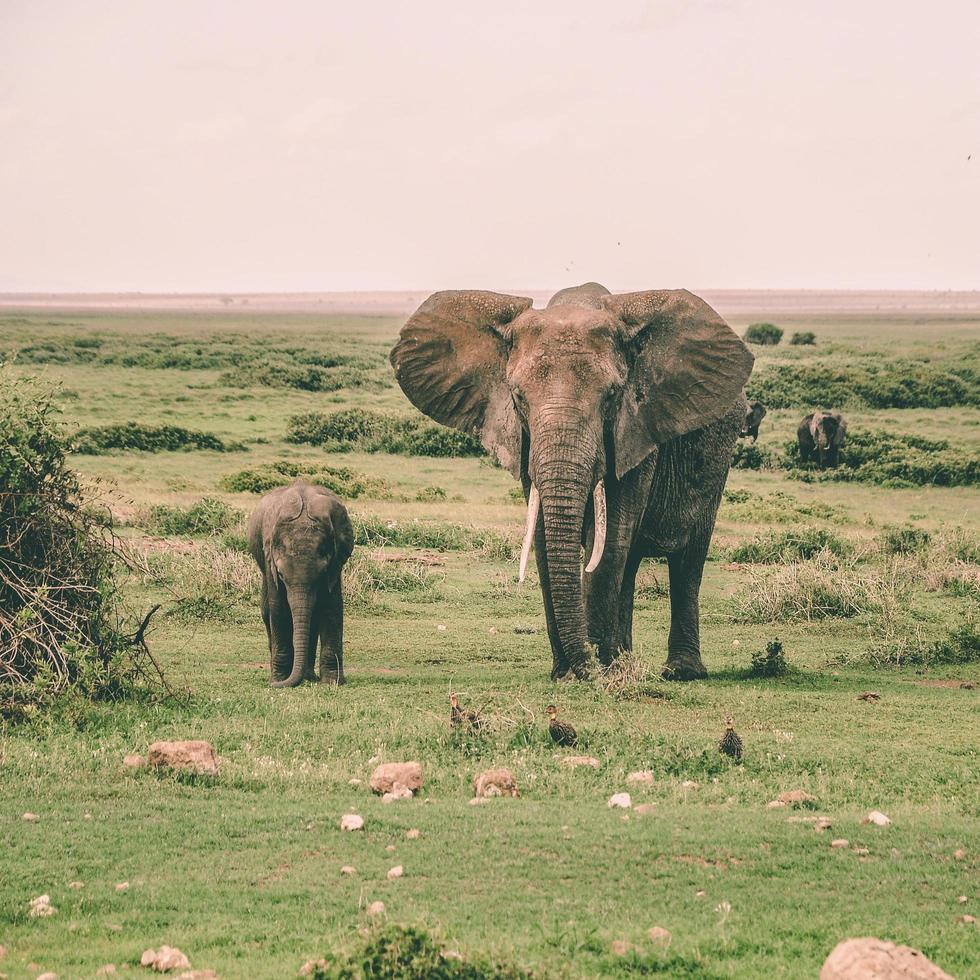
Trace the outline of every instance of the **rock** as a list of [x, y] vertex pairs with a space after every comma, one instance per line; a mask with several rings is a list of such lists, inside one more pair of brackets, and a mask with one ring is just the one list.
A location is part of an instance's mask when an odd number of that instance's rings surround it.
[[732, 647], [735, 649], [739, 649], [741, 645], [741, 644], [740, 640], [736, 639], [732, 641]]
[[797, 789], [784, 792], [779, 795], [774, 802], [786, 805], [798, 806], [816, 803], [818, 799], [802, 790]]
[[956, 921], [961, 924], [976, 924], [977, 920], [973, 915], [965, 914], [958, 917]]
[[190, 960], [179, 949], [163, 944], [158, 950], [146, 949], [141, 956], [140, 965], [162, 973], [179, 969], [185, 970], [191, 968]]
[[313, 975], [319, 970], [326, 971], [328, 965], [326, 960], [321, 958], [316, 960], [308, 960], [301, 966], [298, 972], [298, 976], [309, 976]]
[[203, 970], [192, 970], [183, 972], [177, 975], [173, 980], [217, 980], [218, 976], [216, 972], [212, 969], [205, 969]]
[[96, 977], [112, 975], [117, 973], [117, 967], [113, 964], [105, 964], [96, 971]]
[[145, 767], [147, 764], [147, 758], [138, 754], [126, 754], [123, 759], [123, 766], [127, 768], [139, 769]]
[[846, 839], [841, 838], [832, 840], [830, 846], [835, 849], [843, 848], [847, 848], [849, 845], [849, 841]]
[[392, 791], [384, 793], [382, 797], [382, 803], [389, 804], [404, 799], [411, 799], [415, 796], [410, 789], [400, 784], [396, 784]]
[[519, 624], [514, 626], [513, 632], [518, 635], [533, 635], [537, 633], [537, 629], [535, 626], [527, 624]]
[[346, 876], [351, 876], [356, 874], [356, 868], [350, 865], [341, 866], [340, 873]]
[[784, 801], [776, 799], [778, 800], [773, 800], [766, 804], [766, 807], [770, 809], [781, 808], [786, 807], [788, 804]]
[[123, 882], [115, 884], [115, 892], [126, 892], [129, 888], [129, 882]]
[[349, 785], [354, 786], [358, 786], [362, 784], [362, 780], [358, 778], [351, 778], [349, 781]]
[[[960, 904], [965, 904], [968, 900], [966, 895], [961, 895], [957, 897], [957, 902]], [[0, 953], [0, 957], [2, 957], [3, 953]]]
[[625, 940], [616, 940], [611, 943], [610, 949], [613, 955], [620, 956], [626, 956], [639, 951], [637, 947], [633, 944]]
[[482, 797], [475, 797], [468, 800], [468, 805], [472, 806], [476, 806], [485, 803], [486, 799]]
[[405, 832], [405, 837], [408, 839], [418, 839], [420, 836], [420, 830], [417, 828], [411, 828]]
[[657, 805], [651, 802], [647, 802], [638, 805], [633, 808], [633, 813], [641, 816], [648, 815], [656, 812]]
[[966, 859], [966, 850], [961, 848], [954, 851], [953, 856], [955, 860], [959, 860], [961, 861]]
[[877, 826], [888, 826], [892, 821], [882, 812], [876, 810], [870, 812], [862, 822], [864, 824], [873, 824]]
[[50, 903], [50, 895], [44, 894], [31, 900], [29, 904], [29, 917], [48, 917], [56, 913], [56, 909]]
[[596, 770], [600, 768], [600, 759], [590, 756], [568, 756], [561, 758], [561, 763], [566, 766], [574, 768], [581, 767], [590, 767]]
[[385, 763], [376, 767], [370, 779], [370, 787], [378, 795], [395, 792], [396, 787], [402, 787], [414, 794], [421, 788], [423, 781], [423, 773], [421, 763], [414, 761], [399, 763], [400, 762]]
[[22, 814], [22, 820], [26, 822], [36, 822], [39, 820], [39, 816], [32, 812], [26, 812]]
[[400, 865], [392, 867], [387, 873], [385, 877], [389, 880], [394, 880], [403, 877], [404, 873], [403, 866]]
[[447, 629], [446, 625], [442, 624], [438, 624], [436, 628], [437, 628], [437, 631], [441, 632], [445, 632]]
[[385, 904], [381, 901], [374, 901], [369, 904], [366, 909], [366, 915], [373, 917], [378, 917], [385, 914]]
[[654, 775], [652, 770], [643, 770], [629, 773], [626, 778], [627, 784], [638, 784], [651, 785], [654, 781]]
[[624, 792], [615, 794], [608, 799], [606, 807], [613, 808], [629, 809], [632, 805], [631, 797], [629, 793]]
[[208, 775], [218, 775], [219, 763], [213, 744], [204, 740], [190, 740], [188, 741], [157, 741], [150, 745], [148, 753], [148, 764], [154, 768], [185, 770]]
[[865, 856], [870, 854], [870, 849], [863, 847], [856, 847], [852, 849], [853, 853], [860, 856]]
[[698, 787], [698, 782], [691, 780], [685, 780], [681, 785], [684, 789], [688, 790], [697, 789]]
[[515, 777], [509, 769], [503, 768], [485, 770], [474, 779], [474, 789], [476, 797], [506, 796], [515, 798], [520, 796]]
[[395, 845], [391, 844], [390, 844], [386, 846], [385, 851], [389, 853], [393, 853], [396, 849]]
[[48, 971], [38, 975], [36, 980], [58, 980], [58, 976], [56, 973]]
[[832, 823], [830, 819], [824, 817], [820, 817], [814, 823], [814, 829], [818, 831], [823, 831], [832, 827]]
[[663, 927], [659, 926], [654, 926], [649, 929], [647, 934], [650, 941], [656, 945], [665, 947], [669, 947], [672, 940], [672, 935], [670, 931]]
[[822, 965], [818, 980], [954, 980], [950, 976], [928, 960], [921, 951], [905, 946], [897, 946], [890, 942], [871, 937], [846, 939], [837, 945]]
[[364, 823], [363, 817], [356, 814], [347, 814], [342, 817], [339, 828], [343, 831], [358, 831], [363, 829]]
[[488, 631], [488, 635], [494, 636], [498, 635], [499, 631], [496, 627], [490, 627]]

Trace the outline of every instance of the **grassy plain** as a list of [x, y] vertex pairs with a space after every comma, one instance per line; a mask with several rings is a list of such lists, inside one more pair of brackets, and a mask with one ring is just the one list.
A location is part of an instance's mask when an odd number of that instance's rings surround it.
[[[980, 974], [979, 933], [957, 917], [980, 914], [980, 722], [979, 663], [912, 656], [976, 615], [976, 554], [962, 544], [978, 534], [976, 487], [892, 489], [862, 484], [800, 483], [779, 472], [733, 470], [702, 592], [703, 646], [710, 679], [681, 686], [659, 681], [667, 624], [664, 566], [648, 563], [639, 599], [635, 675], [609, 691], [599, 684], [552, 685], [537, 581], [516, 585], [516, 564], [498, 549], [360, 548], [347, 619], [347, 687], [270, 691], [253, 574], [240, 554], [212, 541], [151, 534], [146, 514], [153, 505], [187, 506], [213, 496], [246, 513], [257, 497], [222, 491], [222, 477], [274, 461], [343, 467], [388, 484], [389, 493], [351, 500], [350, 511], [363, 520], [489, 529], [516, 544], [524, 513], [509, 475], [482, 460], [332, 453], [283, 441], [289, 415], [354, 407], [407, 414], [411, 410], [385, 368], [398, 318], [297, 313], [7, 310], [0, 311], [0, 349], [22, 351], [14, 369], [60, 383], [67, 429], [132, 421], [205, 430], [245, 448], [230, 452], [118, 452], [74, 458], [78, 469], [107, 492], [126, 542], [145, 559], [142, 571], [126, 571], [126, 596], [135, 611], [165, 603], [149, 640], [171, 683], [192, 693], [180, 702], [71, 703], [0, 735], [0, 944], [8, 947], [0, 971], [12, 977], [90, 977], [104, 964], [134, 965], [145, 947], [171, 943], [223, 977], [291, 977], [306, 959], [355, 945], [370, 902], [381, 899], [390, 922], [425, 925], [450, 949], [520, 965], [542, 976], [813, 977], [832, 946], [847, 936], [873, 935], [916, 946], [958, 978]], [[853, 564], [826, 573], [870, 581], [863, 606], [850, 615], [756, 623], [744, 613], [747, 584], [770, 585], [783, 568], [730, 562], [734, 547], [786, 528], [827, 529], [851, 547]], [[788, 331], [815, 330], [817, 348], [756, 348], [757, 369], [806, 358], [903, 357], [977, 367], [980, 316], [841, 313], [773, 318]], [[329, 392], [229, 384], [224, 366], [173, 368], [126, 365], [118, 358], [180, 346], [191, 359], [254, 344], [359, 358], [363, 385]], [[980, 452], [980, 408], [850, 410], [851, 427], [892, 428]], [[159, 738], [210, 738], [223, 761], [217, 780], [178, 780], [122, 769], [121, 758]], [[385, 806], [370, 794], [366, 780], [378, 760], [422, 760], [427, 780], [419, 799]], [[543, 707], [556, 700], [601, 768], [569, 768], [547, 738]], [[473, 774], [494, 764], [514, 769], [522, 797], [469, 807]], [[493, 719], [488, 736], [454, 741], [447, 724], [449, 688]], [[791, 669], [779, 679], [750, 676], [750, 656], [778, 636]], [[922, 554], [890, 555], [882, 544], [888, 527], [911, 524], [933, 538]], [[801, 409], [773, 410], [763, 423], [760, 445], [780, 445], [794, 434]], [[716, 751], [728, 711], [746, 743], [745, 764], [733, 766]], [[657, 808], [644, 816], [606, 808], [607, 797], [625, 789]], [[767, 802], [794, 788], [818, 798], [814, 809], [767, 808]], [[46, 892], [58, 912], [49, 918], [28, 918], [29, 901]], [[365, 817], [364, 833], [340, 833], [339, 817], [353, 810]], [[670, 948], [654, 946], [646, 936], [652, 925], [671, 930]], [[892, 817], [885, 829], [861, 823], [873, 808]], [[633, 770], [652, 770], [652, 784], [626, 786]], [[215, 592], [219, 601], [194, 607], [180, 601]], [[625, 956], [612, 953], [616, 939], [635, 945]], [[881, 693], [877, 704], [856, 699], [868, 688]], [[389, 882], [384, 873], [399, 863], [405, 877]], [[814, 830], [817, 815], [831, 819], [831, 830]], [[52, 356], [22, 352], [43, 343]]]

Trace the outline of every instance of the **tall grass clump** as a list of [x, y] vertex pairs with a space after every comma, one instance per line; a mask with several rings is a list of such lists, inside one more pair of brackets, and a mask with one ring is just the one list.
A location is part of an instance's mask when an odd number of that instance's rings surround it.
[[212, 536], [232, 529], [243, 524], [245, 514], [240, 510], [212, 497], [205, 497], [186, 508], [161, 504], [153, 506], [141, 521], [142, 527], [161, 535]]
[[71, 688], [87, 696], [114, 696], [130, 689], [136, 675], [128, 640], [120, 631], [119, 596], [113, 576], [114, 558], [111, 520], [107, 511], [88, 499], [67, 461], [69, 449], [57, 420], [53, 392], [32, 379], [14, 379], [0, 364], [0, 716], [14, 717], [24, 707]]
[[78, 454], [99, 455], [112, 450], [135, 450], [155, 453], [169, 451], [207, 450], [220, 452], [237, 451], [245, 447], [239, 444], [229, 444], [212, 433], [170, 425], [148, 425], [132, 422], [82, 428], [74, 434], [73, 441]]
[[849, 555], [853, 550], [849, 542], [825, 529], [803, 527], [780, 532], [770, 531], [734, 548], [731, 554], [731, 561], [742, 563], [767, 564], [787, 563], [810, 559], [824, 552], [839, 557]]
[[780, 344], [783, 334], [783, 330], [774, 324], [766, 322], [751, 324], [747, 329], [744, 335], [746, 342], [758, 345], [772, 346]]
[[513, 557], [513, 546], [507, 539], [492, 529], [484, 529], [443, 522], [399, 521], [383, 519], [374, 515], [352, 515], [355, 545], [371, 547], [397, 547], [427, 549], [442, 551], [480, 551], [488, 560], [508, 560]]
[[816, 341], [816, 336], [814, 332], [810, 331], [802, 331], [793, 333], [789, 343], [794, 346], [806, 346], [815, 345]]
[[443, 579], [434, 575], [426, 564], [416, 560], [395, 561], [367, 556], [356, 552], [344, 568], [342, 578], [345, 603], [354, 606], [366, 606], [385, 598], [403, 598], [416, 602], [431, 602], [440, 598], [439, 585]]
[[485, 453], [479, 442], [462, 432], [429, 422], [420, 416], [406, 417], [363, 409], [348, 409], [330, 413], [311, 413], [294, 416], [290, 419], [286, 437], [287, 441], [322, 446], [329, 451], [340, 452], [356, 450], [371, 453], [383, 452], [406, 455], [441, 457], [481, 456]]
[[219, 481], [219, 487], [229, 492], [263, 494], [287, 484], [299, 476], [312, 484], [322, 486], [346, 500], [368, 497], [375, 499], [392, 499], [394, 494], [389, 484], [383, 479], [372, 477], [348, 467], [337, 467], [314, 464], [302, 464], [281, 460], [225, 475]]

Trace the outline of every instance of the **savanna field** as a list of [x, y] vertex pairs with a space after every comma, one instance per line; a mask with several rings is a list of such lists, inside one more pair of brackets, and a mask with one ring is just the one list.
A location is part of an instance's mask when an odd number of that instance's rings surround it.
[[[233, 302], [216, 312], [0, 309], [3, 385], [31, 375], [50, 385], [86, 491], [110, 508], [118, 541], [116, 571], [132, 628], [155, 603], [146, 642], [162, 673], [113, 698], [58, 697], [9, 704], [0, 734], [0, 975], [91, 977], [106, 964], [137, 971], [142, 950], [168, 943], [220, 977], [288, 977], [322, 957], [321, 976], [351, 976], [354, 963], [416, 959], [413, 976], [812, 977], [840, 939], [869, 935], [917, 947], [954, 977], [980, 977], [980, 932], [962, 916], [980, 916], [980, 494], [980, 313], [725, 313], [736, 331], [769, 319], [785, 330], [781, 344], [758, 347], [749, 393], [769, 406], [756, 447], [742, 440], [722, 504], [701, 595], [704, 682], [661, 681], [667, 632], [666, 564], [646, 561], [639, 580], [634, 652], [619, 669], [589, 682], [555, 684], [536, 574], [518, 586], [516, 562], [526, 508], [516, 483], [466, 438], [423, 419], [399, 391], [386, 360], [403, 318], [251, 310]], [[357, 546], [345, 573], [347, 686], [270, 690], [267, 642], [258, 611], [258, 571], [244, 549], [244, 523], [259, 494], [301, 475], [331, 488], [349, 504]], [[791, 451], [800, 417], [820, 406], [843, 409], [850, 426], [839, 472], [824, 475], [802, 467]], [[122, 765], [157, 739], [210, 739], [222, 761], [218, 777], [177, 778]], [[426, 780], [417, 798], [384, 805], [367, 784], [379, 761], [420, 760]], [[474, 775], [496, 765], [513, 770], [522, 795], [471, 806]], [[553, 701], [580, 732], [577, 749], [554, 747], [544, 708]], [[489, 722], [478, 734], [449, 731], [449, 691]], [[746, 746], [741, 765], [717, 751], [728, 713]], [[57, 913], [31, 918], [30, 901], [45, 893]], [[794, 789], [813, 797], [802, 804], [767, 805]], [[345, 813], [363, 816], [363, 832], [340, 832]], [[629, 791], [634, 809], [608, 808], [610, 795]], [[573, 755], [595, 756], [599, 767], [568, 765]], [[874, 809], [891, 818], [887, 827], [863, 822]], [[815, 344], [788, 342], [811, 331]]]

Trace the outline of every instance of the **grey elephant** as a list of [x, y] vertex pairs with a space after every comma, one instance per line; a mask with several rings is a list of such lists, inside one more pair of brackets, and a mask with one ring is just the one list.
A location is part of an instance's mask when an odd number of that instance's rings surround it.
[[741, 430], [739, 434], [740, 438], [752, 436], [753, 442], [758, 440], [759, 427], [767, 412], [766, 408], [757, 400], [748, 401], [748, 406]]
[[[754, 360], [744, 343], [704, 301], [684, 290], [613, 294], [599, 284], [590, 283], [558, 292], [544, 309], [532, 309], [532, 299], [483, 291], [444, 291], [430, 296], [406, 323], [390, 356], [398, 381], [412, 403], [432, 418], [475, 436], [523, 485], [528, 511], [519, 575], [523, 579], [533, 542], [553, 659], [552, 678], [587, 675], [593, 644], [603, 665], [631, 647], [635, 579], [642, 557], [666, 556], [669, 568], [671, 619], [665, 676], [677, 679], [704, 677], [699, 638], [699, 592], [703, 567], [733, 449], [748, 406], [742, 390]], [[580, 552], [584, 544], [590, 557], [581, 571]]]
[[820, 468], [836, 468], [839, 463], [839, 452], [844, 443], [847, 429], [846, 421], [839, 411], [817, 411], [804, 417], [798, 428], [799, 457], [802, 462], [816, 462]]
[[272, 687], [293, 687], [305, 680], [316, 681], [315, 662], [318, 642], [321, 648], [320, 682], [344, 684], [342, 568], [353, 550], [353, 530], [344, 504], [330, 491], [297, 478], [291, 485], [273, 490], [262, 497], [248, 521], [248, 547], [261, 572], [261, 609], [270, 648]]

